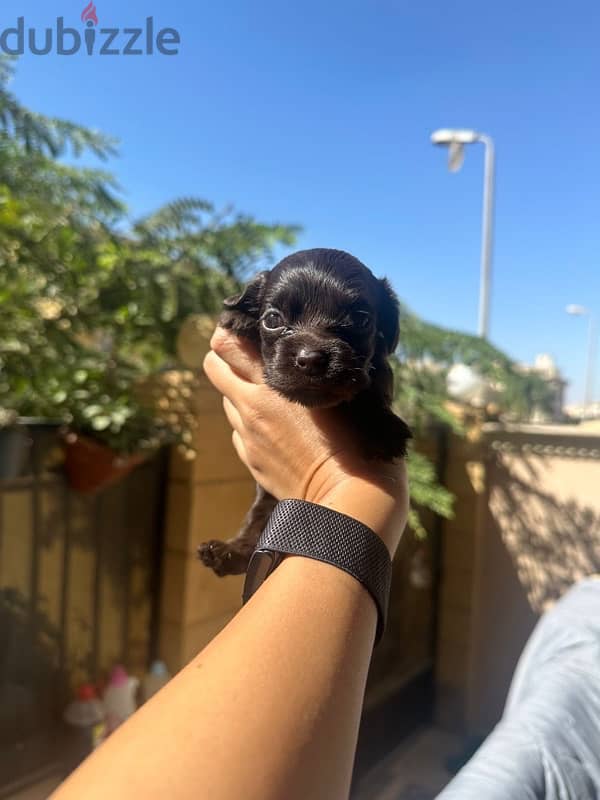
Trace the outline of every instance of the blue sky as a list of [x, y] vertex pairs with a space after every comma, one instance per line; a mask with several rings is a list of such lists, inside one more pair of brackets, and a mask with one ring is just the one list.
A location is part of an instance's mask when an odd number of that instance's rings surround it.
[[[596, 2], [415, 2], [376, 0], [287, 3], [260, 0], [210, 3], [96, 0], [101, 27], [139, 26], [151, 14], [157, 27], [176, 27], [182, 35], [181, 53], [174, 57], [23, 56], [13, 88], [30, 107], [103, 129], [122, 139], [120, 158], [111, 165], [122, 182], [132, 211], [142, 213], [179, 195], [201, 195], [220, 205], [230, 203], [264, 220], [300, 223], [304, 228], [300, 246], [333, 246], [352, 251], [379, 274], [388, 274], [402, 299], [422, 316], [448, 326], [474, 332], [477, 322], [483, 150], [472, 145], [460, 174], [449, 174], [443, 152], [429, 144], [429, 132], [438, 127], [474, 127], [495, 137], [498, 156], [496, 240], [490, 338], [516, 358], [530, 362], [538, 352], [550, 352], [572, 384], [569, 398], [581, 400], [585, 359], [585, 321], [564, 314], [566, 303], [583, 303], [600, 314], [600, 106], [598, 102], [600, 9]], [[24, 14], [27, 26], [54, 25], [58, 14], [76, 28], [85, 2], [42, 3], [37, 0], [4, 1], [0, 23], [2, 29]]]

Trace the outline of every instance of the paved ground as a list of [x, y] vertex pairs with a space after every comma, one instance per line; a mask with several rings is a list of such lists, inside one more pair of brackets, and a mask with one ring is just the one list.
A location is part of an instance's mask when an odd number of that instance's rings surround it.
[[432, 800], [450, 780], [452, 776], [445, 766], [446, 759], [453, 758], [460, 752], [464, 744], [460, 738], [434, 727], [424, 727], [411, 735], [388, 756], [362, 777], [353, 794], [353, 800]]

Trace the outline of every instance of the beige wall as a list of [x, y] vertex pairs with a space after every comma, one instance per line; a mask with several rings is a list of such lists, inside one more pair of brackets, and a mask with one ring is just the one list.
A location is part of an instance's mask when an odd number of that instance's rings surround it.
[[448, 474], [449, 488], [460, 488], [456, 519], [444, 527], [444, 570], [439, 638], [438, 676], [440, 691], [438, 708], [440, 721], [453, 726], [462, 725], [473, 733], [486, 733], [499, 718], [517, 659], [540, 614], [563, 594], [576, 579], [600, 570], [600, 437], [580, 428], [521, 426], [507, 430], [491, 424], [484, 427], [481, 439], [470, 448], [470, 458], [465, 456], [465, 445], [456, 440], [452, 441]]
[[242, 576], [219, 578], [196, 559], [197, 545], [208, 539], [226, 539], [235, 535], [254, 497], [255, 485], [246, 469], [237, 457], [231, 441], [231, 430], [223, 412], [221, 397], [210, 386], [205, 378], [200, 378], [195, 404], [198, 418], [196, 441], [197, 457], [192, 463], [173, 452], [169, 478], [160, 618], [159, 653], [173, 672], [178, 670], [225, 626], [240, 606], [243, 581]]

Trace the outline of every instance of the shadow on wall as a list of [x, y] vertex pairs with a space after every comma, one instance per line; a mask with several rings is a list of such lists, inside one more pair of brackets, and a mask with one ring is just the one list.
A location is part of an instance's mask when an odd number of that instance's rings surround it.
[[553, 447], [544, 446], [552, 453], [530, 453], [518, 445], [507, 452], [491, 451], [487, 461], [487, 501], [484, 518], [481, 523], [478, 575], [474, 597], [475, 615], [467, 713], [469, 730], [475, 734], [487, 734], [500, 718], [514, 669], [524, 646], [540, 615], [581, 578], [600, 571], [600, 459], [568, 457]]
[[[516, 461], [499, 454], [491, 468], [489, 510], [501, 533], [503, 541], [532, 610], [539, 615], [560, 597], [575, 581], [600, 570], [600, 495], [596, 507], [585, 504], [575, 495], [565, 499], [558, 497], [553, 487], [548, 487], [548, 478], [555, 466], [552, 458], [522, 456]], [[570, 477], [577, 490], [577, 473], [586, 467], [585, 462], [572, 460]], [[568, 490], [568, 484], [563, 482], [563, 490]]]
[[56, 656], [59, 633], [42, 612], [31, 613], [28, 600], [16, 590], [2, 589], [0, 593], [0, 712], [0, 747], [4, 753], [15, 740], [22, 740], [39, 732], [56, 712], [54, 697], [64, 698], [67, 682], [58, 667]]

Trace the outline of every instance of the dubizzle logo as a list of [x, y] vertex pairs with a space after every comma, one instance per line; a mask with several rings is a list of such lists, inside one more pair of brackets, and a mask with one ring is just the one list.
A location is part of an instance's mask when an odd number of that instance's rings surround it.
[[84, 34], [86, 45], [88, 55], [92, 55], [94, 50], [96, 35], [95, 27], [98, 26], [98, 20], [96, 8], [93, 2], [90, 1], [81, 14], [81, 21], [85, 23], [86, 27]]
[[[81, 21], [84, 25], [83, 42], [87, 55], [136, 56], [159, 54], [169, 56], [178, 55], [181, 42], [180, 32], [176, 29], [167, 27], [156, 31], [154, 17], [147, 17], [143, 27], [114, 28], [112, 27], [100, 28], [97, 10], [93, 0], [90, 0], [81, 13]], [[4, 29], [0, 34], [0, 52], [10, 55], [22, 55], [27, 51], [34, 55], [46, 55], [53, 52], [63, 56], [75, 55], [82, 50], [82, 37], [78, 29], [65, 26], [64, 17], [57, 17], [55, 28], [26, 28], [25, 17], [18, 17], [16, 26]]]
[[97, 26], [98, 22], [96, 7], [93, 2], [90, 2], [83, 11], [81, 15], [81, 19], [88, 27]]

